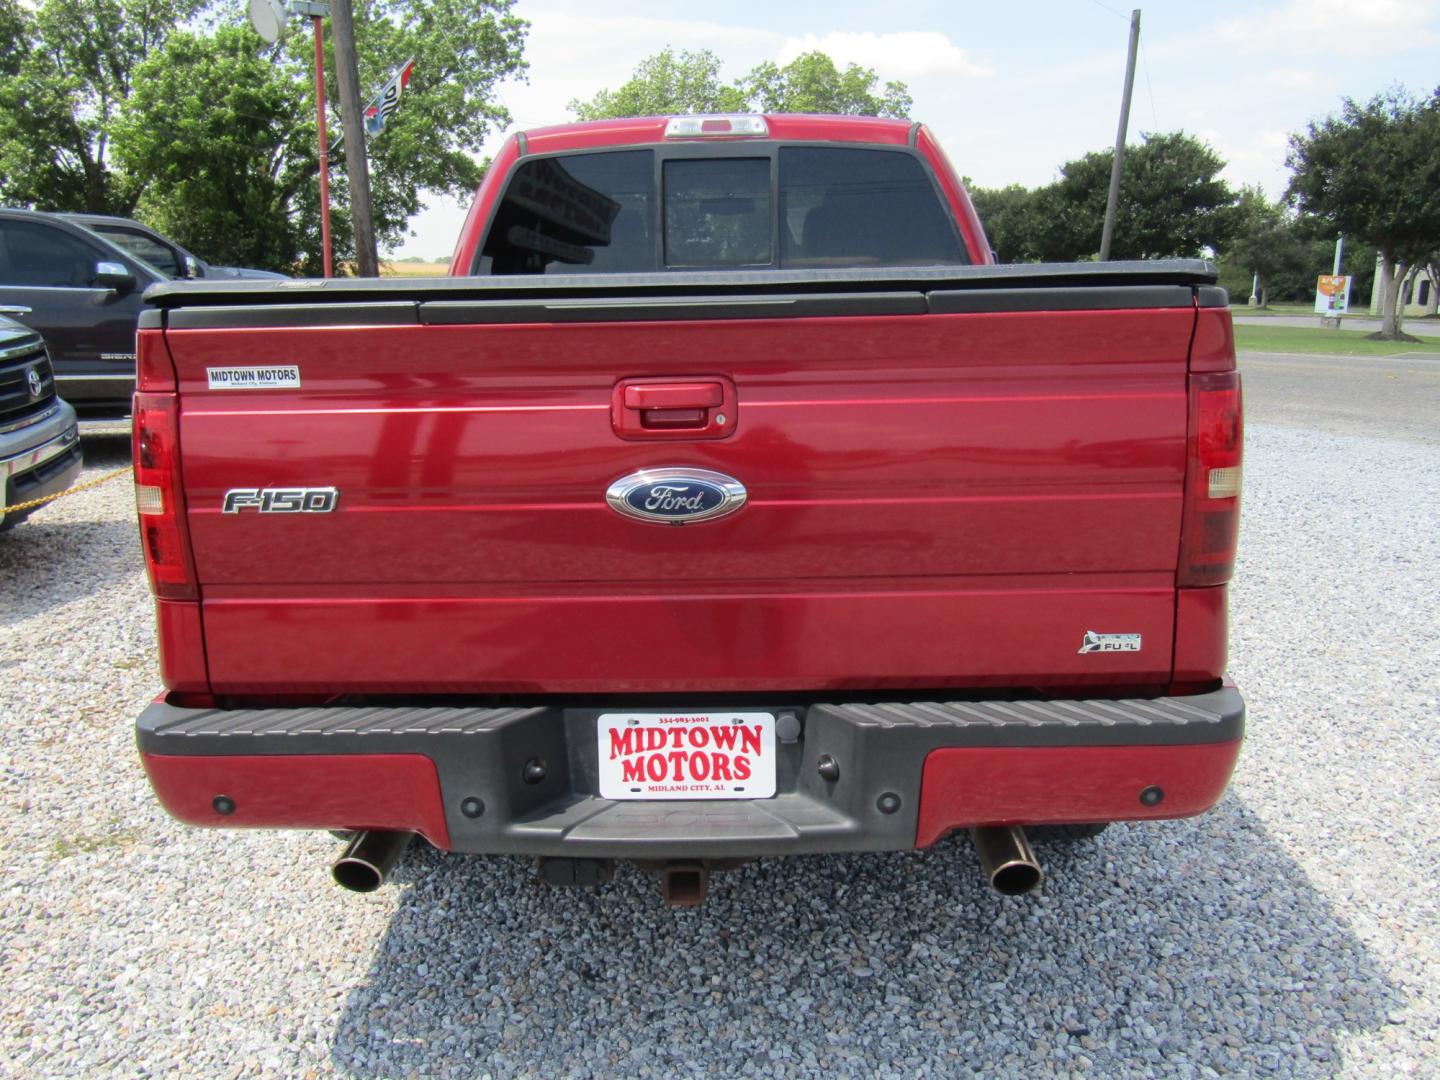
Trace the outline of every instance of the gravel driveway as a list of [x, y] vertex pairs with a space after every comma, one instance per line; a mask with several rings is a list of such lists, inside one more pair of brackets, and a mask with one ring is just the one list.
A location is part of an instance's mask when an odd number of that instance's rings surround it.
[[[1231, 792], [1216, 812], [1192, 822], [1118, 827], [1078, 851], [1039, 849], [1049, 875], [1043, 895], [1006, 900], [983, 889], [966, 840], [916, 854], [764, 862], [715, 879], [709, 905], [689, 912], [664, 909], [652, 878], [623, 868], [605, 894], [545, 890], [530, 883], [528, 863], [410, 854], [386, 889], [365, 898], [339, 891], [327, 876], [336, 843], [324, 835], [202, 832], [173, 823], [153, 803], [131, 747], [131, 720], [155, 690], [152, 622], [125, 481], [66, 499], [0, 539], [0, 764], [0, 866], [0, 1072], [7, 1075], [362, 1076], [797, 1074], [1172, 1075], [1432, 1075], [1440, 1056], [1440, 921], [1436, 911], [1440, 848], [1433, 816], [1440, 803], [1440, 623], [1440, 445], [1250, 424], [1245, 523], [1231, 668], [1251, 703], [1250, 739]], [[124, 462], [120, 439], [88, 440], [93, 468]]]

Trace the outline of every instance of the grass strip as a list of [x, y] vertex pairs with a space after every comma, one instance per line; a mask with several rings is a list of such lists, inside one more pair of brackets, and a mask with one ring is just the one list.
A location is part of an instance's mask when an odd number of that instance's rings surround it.
[[1440, 339], [1426, 338], [1416, 342], [1371, 341], [1366, 332], [1352, 330], [1240, 324], [1234, 327], [1237, 349], [1244, 351], [1363, 356], [1390, 356], [1395, 354], [1425, 352], [1440, 355]]

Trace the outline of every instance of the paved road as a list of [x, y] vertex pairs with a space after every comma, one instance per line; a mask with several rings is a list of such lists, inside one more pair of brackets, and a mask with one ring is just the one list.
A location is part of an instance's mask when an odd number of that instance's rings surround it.
[[[1315, 328], [1321, 325], [1320, 316], [1253, 316], [1241, 314], [1237, 310], [1232, 317], [1237, 324]], [[1405, 332], [1417, 337], [1431, 337], [1440, 336], [1440, 320], [1412, 318], [1406, 320], [1403, 326]], [[1380, 331], [1381, 324], [1378, 319], [1347, 317], [1342, 324], [1344, 329], [1372, 333]]]
[[[538, 889], [522, 860], [449, 858], [416, 848], [387, 888], [364, 898], [338, 891], [325, 871], [337, 845], [324, 834], [208, 831], [182, 827], [159, 811], [135, 760], [131, 723], [155, 689], [153, 620], [138, 551], [131, 490], [120, 480], [60, 501], [0, 541], [0, 1076], [296, 1077], [773, 1076], [1426, 1076], [1440, 1059], [1440, 839], [1432, 816], [1440, 805], [1440, 617], [1440, 450], [1430, 429], [1439, 364], [1265, 356], [1243, 357], [1249, 399], [1244, 527], [1232, 608], [1231, 671], [1250, 701], [1250, 733], [1229, 794], [1213, 812], [1193, 821], [1116, 826], [1091, 845], [1040, 850], [1049, 875], [1041, 895], [1011, 899], [987, 892], [963, 837], [925, 853], [760, 862], [719, 878], [705, 908], [666, 911], [651, 878], [625, 868], [602, 894]], [[124, 462], [127, 443], [116, 436], [86, 438], [91, 474]]]
[[1248, 420], [1336, 434], [1373, 436], [1440, 444], [1440, 355], [1422, 359], [1363, 358], [1243, 352], [1240, 358]]

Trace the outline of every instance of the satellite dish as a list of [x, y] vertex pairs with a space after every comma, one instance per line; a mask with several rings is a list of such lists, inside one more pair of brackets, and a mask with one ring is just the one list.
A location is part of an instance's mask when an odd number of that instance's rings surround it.
[[249, 20], [257, 33], [268, 43], [275, 43], [284, 37], [288, 27], [288, 12], [284, 4], [278, 0], [249, 0], [248, 7]]

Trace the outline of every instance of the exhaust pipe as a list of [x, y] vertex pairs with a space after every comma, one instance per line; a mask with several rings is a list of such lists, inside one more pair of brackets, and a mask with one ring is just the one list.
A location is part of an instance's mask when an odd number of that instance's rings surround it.
[[332, 874], [336, 883], [349, 890], [364, 893], [376, 891], [386, 880], [394, 867], [415, 836], [413, 832], [379, 831], [356, 833], [332, 867]]
[[993, 889], [1004, 895], [1020, 895], [1031, 891], [1039, 886], [1043, 880], [1043, 873], [1026, 838], [1023, 828], [1019, 826], [971, 828], [971, 837], [980, 861], [982, 872]]
[[660, 872], [662, 897], [667, 905], [674, 907], [693, 907], [702, 904], [708, 895], [708, 866], [702, 862], [675, 861], [666, 863]]

